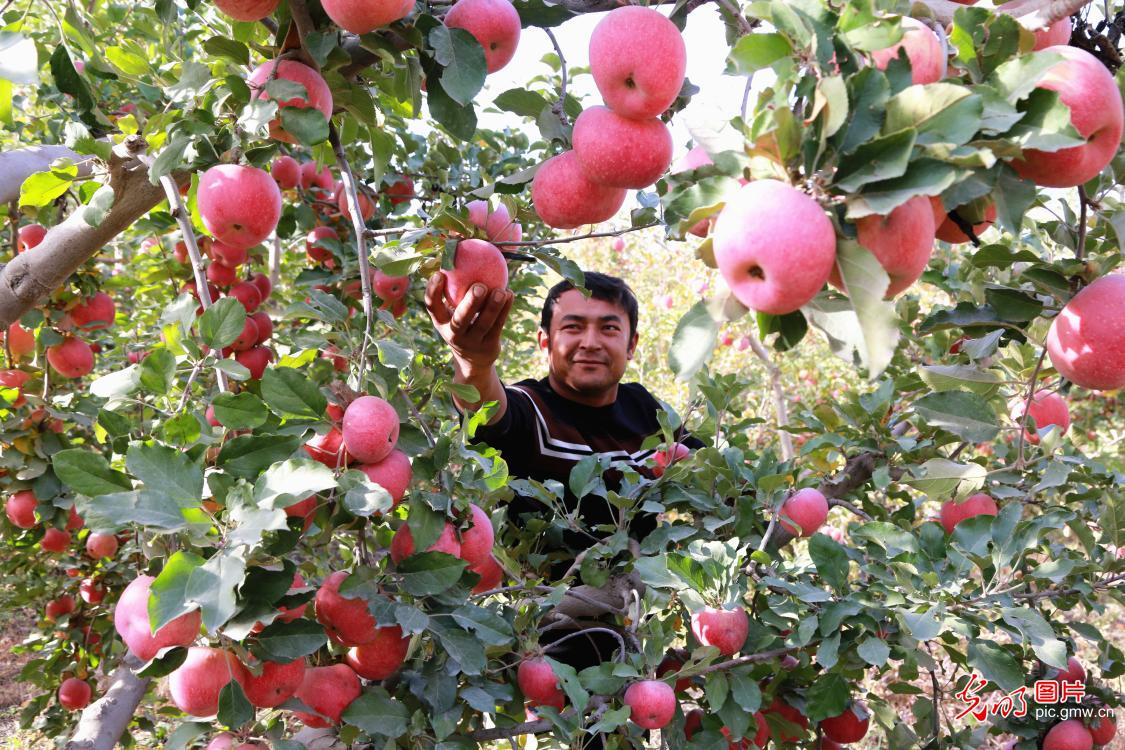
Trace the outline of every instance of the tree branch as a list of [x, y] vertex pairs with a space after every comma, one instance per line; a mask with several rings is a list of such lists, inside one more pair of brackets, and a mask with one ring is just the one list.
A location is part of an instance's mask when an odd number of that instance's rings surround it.
[[114, 147], [108, 166], [108, 185], [114, 190], [114, 204], [98, 226], [92, 227], [84, 219], [85, 207], [75, 210], [64, 221], [50, 229], [41, 244], [31, 252], [23, 253], [0, 271], [0, 328], [6, 328], [66, 281], [69, 276], [106, 244], [158, 204], [164, 197], [162, 189], [150, 182], [147, 168], [138, 160], [149, 145], [142, 137], [133, 135]]
[[[997, 7], [995, 11], [1008, 14], [1018, 19], [1021, 24], [1032, 30], [1045, 28], [1057, 21], [1075, 14], [1082, 8], [1089, 4], [1090, 0], [1013, 0]], [[933, 14], [935, 19], [944, 26], [952, 23], [955, 12], [964, 6], [949, 0], [920, 0]]]
[[513, 246], [536, 247], [580, 241], [585, 239], [601, 237], [616, 237], [630, 232], [643, 230], [661, 225], [658, 221], [650, 224], [633, 227], [629, 227], [624, 229], [590, 233], [561, 238], [533, 241], [502, 241], [491, 243], [498, 247]]
[[77, 164], [79, 176], [86, 177], [91, 174], [95, 157], [80, 154], [64, 146], [58, 145], [39, 145], [0, 153], [0, 204], [18, 201], [22, 184], [31, 174], [48, 170], [52, 162], [61, 158], [69, 158]]
[[752, 332], [748, 335], [751, 348], [763, 363], [769, 376], [781, 450], [783, 460], [788, 461], [792, 460], [795, 455], [791, 435], [784, 429], [788, 424], [787, 407], [784, 393], [781, 386], [781, 371], [773, 361], [756, 333]]

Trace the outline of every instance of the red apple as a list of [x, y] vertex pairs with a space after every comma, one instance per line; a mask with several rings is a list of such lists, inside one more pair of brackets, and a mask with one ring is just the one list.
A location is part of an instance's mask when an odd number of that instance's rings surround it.
[[370, 612], [365, 599], [348, 597], [340, 594], [339, 590], [342, 583], [347, 579], [349, 574], [344, 571], [338, 571], [329, 575], [318, 590], [315, 597], [316, 618], [323, 625], [329, 638], [342, 645], [352, 647], [372, 642], [376, 638], [377, 622]]
[[233, 285], [228, 292], [228, 296], [235, 298], [241, 302], [247, 313], [251, 313], [255, 311], [262, 302], [262, 296], [258, 286], [249, 281], [242, 281]]
[[383, 191], [392, 205], [395, 206], [405, 203], [409, 203], [415, 197], [415, 187], [412, 179], [405, 176], [399, 176], [388, 180], [390, 182]]
[[294, 696], [316, 713], [294, 711], [294, 715], [307, 726], [317, 728], [324, 728], [340, 722], [342, 713], [362, 693], [358, 675], [345, 663], [306, 669], [304, 680]]
[[198, 610], [181, 615], [166, 624], [153, 634], [148, 609], [151, 585], [155, 579], [146, 575], [139, 575], [124, 590], [114, 610], [114, 624], [116, 630], [132, 653], [143, 661], [150, 661], [162, 648], [190, 645], [198, 636], [201, 623], [201, 616]]
[[304, 450], [312, 458], [330, 468], [343, 467], [351, 463], [353, 459], [344, 446], [342, 433], [338, 428], [333, 427], [323, 435], [317, 435], [305, 444]]
[[396, 507], [402, 499], [411, 482], [413, 476], [411, 463], [406, 454], [398, 450], [392, 450], [385, 458], [378, 462], [356, 466], [358, 470], [362, 472], [372, 481], [383, 487], [391, 496], [393, 503], [392, 507]]
[[[294, 60], [272, 60], [258, 66], [247, 79], [247, 84], [255, 98], [275, 101], [279, 108], [279, 116], [269, 123], [270, 136], [274, 139], [290, 143], [297, 143], [298, 139], [281, 126], [280, 110], [287, 107], [300, 109], [311, 108], [318, 110], [328, 120], [332, 118], [333, 100], [331, 91], [324, 79], [315, 69]], [[273, 80], [282, 80], [303, 86], [306, 94], [282, 98], [270, 94], [271, 88], [268, 83]]]
[[1043, 187], [1069, 187], [1083, 184], [1098, 175], [1116, 154], [1122, 138], [1124, 113], [1121, 95], [1114, 78], [1102, 62], [1088, 52], [1077, 47], [1060, 45], [1047, 48], [1041, 52], [1061, 55], [1063, 59], [1049, 70], [1035, 87], [1057, 92], [1059, 99], [1070, 111], [1070, 122], [1087, 143], [1051, 152], [1025, 148], [1021, 158], [1011, 162], [1012, 167], [1022, 176]]
[[236, 247], [217, 241], [212, 243], [209, 252], [212, 259], [230, 268], [235, 270], [246, 262], [248, 258], [248, 249], [243, 247]]
[[91, 578], [87, 578], [81, 581], [79, 587], [80, 598], [88, 604], [98, 604], [104, 599], [106, 592], [105, 588], [96, 580]]
[[396, 301], [404, 297], [409, 289], [410, 279], [406, 276], [389, 276], [380, 269], [374, 269], [372, 275], [372, 285], [374, 293], [385, 301]]
[[470, 202], [467, 206], [470, 223], [485, 231], [486, 238], [492, 242], [519, 242], [522, 238], [522, 225], [512, 218], [506, 205], [500, 203], [493, 211], [487, 201], [477, 200]]
[[8, 346], [14, 359], [19, 360], [30, 354], [34, 353], [36, 346], [36, 341], [34, 333], [23, 328], [18, 322], [14, 322], [7, 328], [7, 336]]
[[44, 551], [60, 553], [65, 551], [70, 544], [71, 540], [71, 536], [68, 532], [52, 527], [48, 527], [40, 541], [40, 547]]
[[214, 0], [215, 6], [226, 15], [237, 21], [250, 22], [258, 21], [272, 14], [279, 4], [279, 0]]
[[1096, 390], [1113, 390], [1125, 386], [1125, 274], [1115, 274], [1099, 278], [1076, 294], [1064, 307], [1049, 329], [1046, 345], [1052, 365], [1061, 375], [1081, 387]]
[[[290, 155], [278, 155], [271, 165], [271, 175], [281, 189], [295, 189], [301, 182], [301, 167], [299, 162]], [[277, 0], [264, 0], [262, 1], [276, 4]]]
[[395, 625], [377, 628], [375, 638], [369, 643], [351, 648], [344, 660], [360, 677], [370, 680], [383, 680], [395, 673], [404, 663], [410, 642], [410, 637], [404, 637], [400, 626]]
[[566, 700], [565, 694], [558, 679], [549, 663], [543, 657], [527, 657], [521, 661], [517, 670], [517, 683], [524, 696], [535, 705], [541, 705], [552, 706], [561, 710]]
[[[376, 209], [375, 204], [364, 187], [356, 182], [357, 196], [360, 206], [362, 219], [366, 222], [374, 216]], [[341, 215], [345, 221], [351, 222], [352, 216], [346, 192], [343, 187], [343, 183], [339, 183], [335, 190], [334, 199]]]
[[27, 403], [27, 398], [23, 395], [22, 388], [30, 378], [30, 374], [21, 370], [11, 369], [9, 370], [0, 370], [0, 386], [7, 388], [17, 389], [19, 392], [16, 398], [11, 404], [11, 408], [18, 408]]
[[480, 283], [490, 290], [507, 288], [508, 278], [507, 262], [499, 249], [490, 243], [479, 239], [467, 239], [459, 242], [455, 252], [453, 269], [441, 271], [445, 278], [445, 288], [448, 299], [454, 306], [458, 305], [473, 284]]
[[114, 557], [118, 550], [118, 542], [116, 538], [113, 534], [105, 533], [92, 533], [87, 537], [86, 544], [86, 551], [89, 556], [96, 559], [102, 558], [109, 559]]
[[624, 203], [627, 190], [597, 184], [589, 179], [583, 170], [576, 154], [571, 150], [549, 159], [539, 167], [532, 182], [531, 197], [535, 210], [544, 223], [555, 228], [566, 229], [603, 222], [614, 216]]
[[870, 714], [862, 701], [855, 701], [850, 707], [841, 714], [821, 721], [820, 727], [824, 735], [832, 741], [843, 744], [859, 742], [867, 734], [870, 718]]
[[27, 529], [33, 528], [36, 524], [36, 513], [37, 501], [32, 490], [26, 489], [13, 493], [5, 503], [5, 512], [9, 521], [18, 528]]
[[623, 703], [630, 709], [630, 719], [643, 729], [659, 729], [667, 725], [674, 715], [677, 704], [673, 688], [665, 682], [657, 680], [642, 680], [631, 684], [625, 691]]
[[58, 698], [60, 705], [71, 711], [84, 709], [90, 702], [92, 697], [92, 687], [85, 681], [74, 677], [70, 677], [62, 682], [58, 690]]
[[273, 331], [273, 322], [267, 312], [259, 311], [250, 315], [248, 319], [254, 321], [258, 334], [256, 344], [263, 344], [271, 338]]
[[[889, 276], [889, 284], [885, 297], [889, 299], [895, 297], [914, 283], [922, 274], [926, 268], [933, 251], [936, 230], [930, 200], [925, 196], [915, 196], [885, 216], [875, 215], [860, 218], [855, 222], [859, 244], [872, 253]], [[841, 290], [844, 286], [838, 266], [834, 265], [828, 281]]]
[[1032, 51], [1038, 51], [1052, 46], [1068, 44], [1071, 36], [1071, 22], [1069, 17], [1065, 17], [1044, 28], [1034, 30], [1035, 43]]
[[447, 27], [466, 30], [478, 41], [483, 49], [488, 73], [494, 73], [507, 65], [514, 55], [520, 38], [521, 24], [519, 15], [510, 0], [457, 0], [443, 19]]
[[720, 213], [713, 232], [714, 253], [719, 269], [735, 297], [746, 306], [756, 311], [779, 315], [795, 311], [808, 302], [822, 289], [835, 264], [836, 238], [832, 224], [821, 207], [814, 199], [783, 182], [769, 179], [749, 182], [734, 194]]
[[321, 240], [328, 239], [338, 240], [339, 236], [337, 232], [329, 227], [319, 226], [310, 231], [306, 237], [306, 253], [309, 258], [315, 262], [325, 262], [334, 261], [334, 256], [331, 250], [321, 244]]
[[89, 298], [83, 300], [68, 311], [68, 316], [73, 324], [77, 327], [84, 330], [91, 330], [108, 329], [114, 324], [116, 310], [113, 298], [104, 292], [99, 291]]
[[[960, 206], [955, 209], [958, 214], [972, 225], [973, 233], [978, 237], [995, 222], [997, 213], [995, 204], [988, 199], [971, 202], [964, 206]], [[930, 199], [937, 204], [934, 209], [935, 216], [939, 211], [944, 215], [934, 234], [937, 239], [956, 244], [970, 241], [969, 237], [947, 213], [941, 203], [940, 198], [935, 196]]]
[[678, 96], [683, 85], [686, 68], [686, 47], [678, 29], [667, 17], [650, 8], [639, 6], [623, 6], [610, 11], [598, 24], [591, 35], [589, 53], [590, 67], [595, 83], [607, 106], [623, 117], [638, 119], [656, 117], [665, 111]]
[[997, 504], [988, 494], [980, 493], [971, 496], [962, 502], [948, 501], [942, 505], [940, 519], [947, 534], [951, 534], [953, 530], [961, 521], [980, 515], [996, 516], [998, 512]]
[[48, 602], [45, 608], [45, 618], [50, 621], [55, 621], [61, 617], [68, 615], [74, 612], [76, 608], [76, 603], [73, 597], [68, 594], [64, 594]]
[[1089, 729], [1092, 739], [1095, 745], [1102, 746], [1108, 745], [1112, 740], [1116, 733], [1116, 725], [1114, 719], [1109, 717], [1096, 717], [1090, 724]]
[[244, 686], [246, 681], [247, 673], [245, 668], [234, 654], [221, 649], [205, 647], [191, 647], [183, 664], [168, 676], [168, 689], [172, 702], [181, 710], [190, 715], [198, 717], [212, 716], [217, 713], [220, 691], [233, 680]]
[[803, 488], [792, 494], [781, 506], [779, 523], [790, 535], [807, 537], [811, 536], [826, 522], [829, 509], [825, 496], [818, 490], [814, 488]]
[[[1030, 405], [1027, 409], [1028, 419], [1027, 427], [1024, 431], [1025, 440], [1033, 444], [1038, 444], [1040, 440], [1039, 432], [1055, 426], [1060, 434], [1065, 434], [1070, 426], [1070, 416], [1066, 401], [1058, 393], [1037, 391], [1033, 397]], [[1026, 399], [1022, 397], [1014, 397], [1011, 402], [1011, 416], [1018, 426], [1023, 424], [1024, 410]]]
[[269, 348], [258, 345], [235, 354], [235, 360], [249, 369], [251, 379], [256, 380], [260, 379], [273, 356], [272, 352]]
[[279, 188], [269, 173], [255, 167], [229, 164], [222, 164], [209, 168], [200, 178], [197, 193], [197, 206], [204, 225], [214, 238], [232, 246], [249, 248], [265, 240], [275, 229], [281, 214], [281, 196]]
[[701, 645], [717, 647], [723, 655], [730, 656], [738, 652], [746, 641], [749, 629], [749, 619], [745, 609], [739, 607], [735, 609], [719, 609], [708, 607], [692, 614], [691, 619], [691, 631]]
[[351, 403], [346, 409], [342, 424], [343, 441], [349, 454], [364, 463], [373, 463], [381, 461], [388, 456], [395, 447], [399, 433], [399, 419], [394, 409], [387, 401], [375, 396], [362, 396]]
[[667, 126], [656, 117], [639, 120], [626, 118], [603, 106], [594, 106], [583, 111], [575, 121], [573, 129], [573, 149], [587, 177], [593, 182], [613, 187], [640, 189], [650, 186], [667, 170], [672, 158], [673, 144], [671, 134]]
[[17, 254], [22, 253], [40, 244], [44, 238], [47, 232], [46, 228], [39, 224], [30, 224], [20, 227], [17, 231]]
[[414, 0], [323, 0], [322, 5], [325, 11], [335, 24], [354, 34], [366, 34], [381, 26], [385, 26], [407, 16], [414, 8]]
[[86, 375], [94, 368], [94, 354], [89, 344], [81, 339], [69, 335], [60, 343], [47, 348], [46, 356], [48, 361], [57, 374], [64, 378], [77, 378]]
[[255, 676], [250, 670], [246, 670], [242, 685], [247, 698], [252, 705], [261, 708], [272, 708], [280, 705], [293, 696], [302, 683], [306, 669], [305, 659], [301, 658], [287, 663], [263, 662], [260, 675]]
[[504, 577], [504, 570], [492, 555], [479, 564], [469, 566], [468, 570], [480, 576], [480, 580], [473, 586], [472, 593], [478, 594], [498, 588], [502, 585]]
[[670, 451], [666, 449], [657, 451], [653, 456], [655, 466], [652, 470], [654, 477], [661, 477], [668, 466], [690, 456], [691, 452], [687, 446], [681, 443], [675, 443], [672, 447]]
[[315, 187], [325, 191], [333, 191], [335, 186], [335, 181], [330, 169], [327, 165], [318, 169], [317, 164], [312, 161], [301, 163], [301, 177], [300, 184], [303, 189], [310, 190]]
[[208, 281], [220, 287], [229, 287], [238, 282], [239, 277], [237, 269], [226, 265], [223, 263], [215, 261], [208, 264], [206, 270], [206, 277]]
[[[803, 730], [808, 728], [808, 719], [798, 709], [783, 702], [778, 697], [771, 704], [763, 713], [771, 713], [776, 714], [790, 723], [798, 726]], [[781, 734], [780, 741], [788, 743], [798, 741], [801, 737], [784, 731]]]
[[891, 61], [898, 57], [900, 50], [904, 50], [911, 66], [911, 79], [913, 84], [924, 84], [937, 82], [944, 78], [947, 70], [947, 60], [945, 50], [936, 33], [919, 20], [904, 16], [901, 20], [902, 39], [891, 46], [871, 53], [877, 69], [885, 70]]
[[1092, 750], [1094, 742], [1091, 733], [1082, 723], [1079, 719], [1068, 719], [1057, 724], [1049, 730], [1043, 740], [1042, 750]]
[[[396, 564], [416, 553], [415, 549], [412, 534], [407, 523], [403, 523], [392, 537], [390, 549], [390, 557]], [[447, 522], [437, 540], [423, 551], [430, 552], [441, 552], [460, 558], [461, 546], [456, 537], [452, 525]]]
[[257, 324], [252, 317], [248, 316], [245, 320], [243, 330], [230, 346], [236, 352], [240, 352], [248, 350], [257, 344], [259, 340], [259, 332]]

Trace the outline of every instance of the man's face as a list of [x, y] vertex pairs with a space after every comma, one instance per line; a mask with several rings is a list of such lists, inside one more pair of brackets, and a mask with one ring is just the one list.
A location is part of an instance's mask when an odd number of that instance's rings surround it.
[[580, 291], [571, 289], [565, 292], [556, 300], [549, 332], [539, 331], [539, 347], [547, 351], [551, 373], [554, 378], [577, 393], [591, 395], [603, 392], [619, 383], [637, 344], [637, 334], [630, 335], [628, 316], [623, 307], [591, 297], [586, 299]]

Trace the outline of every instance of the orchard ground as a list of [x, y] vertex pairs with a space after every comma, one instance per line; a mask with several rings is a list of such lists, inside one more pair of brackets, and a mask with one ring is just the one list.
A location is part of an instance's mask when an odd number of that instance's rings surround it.
[[[613, 237], [581, 240], [568, 245], [568, 256], [586, 270], [614, 273], [626, 279], [638, 297], [640, 344], [622, 382], [637, 381], [682, 413], [689, 405], [688, 385], [674, 377], [668, 365], [669, 347], [676, 324], [687, 310], [721, 283], [717, 273], [694, 261], [694, 244], [665, 240], [659, 227], [625, 235], [623, 249], [616, 251]], [[822, 336], [815, 332], [788, 353], [769, 352], [782, 374], [782, 383], [790, 414], [851, 392], [863, 392], [870, 387], [846, 363], [833, 356]], [[34, 612], [6, 616], [0, 629], [0, 650], [7, 657], [0, 661], [0, 750], [47, 750], [56, 746], [40, 734], [18, 730], [19, 707], [32, 696], [35, 688], [17, 681], [18, 672], [29, 657], [17, 647], [34, 624]], [[722, 330], [709, 367], [713, 373], [739, 373], [755, 384], [756, 399], [743, 405], [744, 417], [760, 417], [766, 423], [751, 429], [760, 448], [776, 446], [776, 433], [767, 370], [743, 339], [753, 331], [753, 320], [746, 318]], [[1067, 438], [1088, 455], [1122, 468], [1125, 463], [1120, 447], [1125, 436], [1125, 421], [1115, 399], [1087, 397], [1073, 399], [1070, 404], [1073, 423]], [[502, 378], [507, 382], [545, 375], [546, 364], [534, 344], [538, 318], [525, 314], [508, 322], [524, 346], [507, 345], [499, 366]], [[1079, 610], [1068, 614], [1076, 621], [1086, 622], [1107, 633], [1125, 633], [1125, 608], [1107, 599], [1105, 613], [1091, 618]], [[885, 697], [906, 720], [909, 716], [912, 696], [894, 695], [886, 686], [896, 678], [891, 671], [880, 681], [867, 681], [861, 687]], [[965, 676], [946, 659], [941, 659], [942, 691], [947, 697], [947, 718], [952, 721], [958, 705], [952, 696], [954, 680]], [[942, 293], [929, 286], [918, 286], [912, 291], [921, 296], [923, 310], [948, 301]], [[862, 741], [849, 746], [855, 750], [886, 748], [884, 737], [872, 732]], [[422, 316], [419, 284], [412, 288], [411, 315]], [[829, 524], [843, 528], [848, 520], [840, 509], [830, 513]], [[161, 745], [145, 735], [136, 735], [137, 748], [157, 748]], [[547, 275], [538, 291], [540, 299], [559, 277]], [[1094, 663], [1096, 653], [1081, 650], [1082, 638], [1078, 658], [1088, 665]], [[1105, 748], [1125, 750], [1125, 737], [1121, 733]], [[841, 468], [843, 462], [818, 468], [826, 473]], [[525, 750], [535, 749], [537, 740], [529, 735]], [[1111, 688], [1125, 690], [1125, 680], [1119, 678]], [[929, 691], [928, 675], [915, 682]], [[619, 219], [602, 229], [625, 225]], [[0, 581], [0, 587], [12, 587], [14, 581]], [[995, 740], [986, 747], [1001, 748], [1001, 742]]]

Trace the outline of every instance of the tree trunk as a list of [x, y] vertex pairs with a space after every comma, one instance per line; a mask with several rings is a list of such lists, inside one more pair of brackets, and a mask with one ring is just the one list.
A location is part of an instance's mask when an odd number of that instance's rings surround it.
[[84, 709], [72, 736], [63, 750], [112, 750], [131, 721], [152, 680], [135, 676], [133, 669], [142, 664], [130, 654], [111, 675], [109, 686], [104, 695]]

